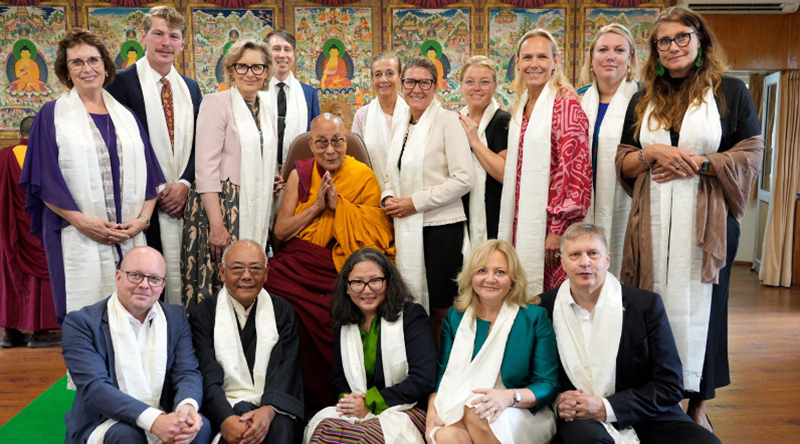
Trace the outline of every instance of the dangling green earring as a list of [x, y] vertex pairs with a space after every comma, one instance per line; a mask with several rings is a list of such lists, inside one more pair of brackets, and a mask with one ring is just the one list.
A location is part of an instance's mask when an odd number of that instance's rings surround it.
[[656, 70], [656, 74], [659, 76], [663, 76], [665, 72], [665, 68], [660, 59], [659, 58], [658, 65], [658, 66]]
[[703, 54], [702, 47], [699, 47], [698, 50], [698, 54], [695, 63], [694, 63], [697, 68], [701, 67], [703, 63], [702, 54]]

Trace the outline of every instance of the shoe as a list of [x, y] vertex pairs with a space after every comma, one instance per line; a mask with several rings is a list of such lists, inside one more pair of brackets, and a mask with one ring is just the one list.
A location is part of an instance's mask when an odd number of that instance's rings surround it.
[[44, 348], [48, 347], [61, 346], [62, 342], [61, 330], [51, 331], [43, 330], [45, 331], [34, 332], [34, 333], [28, 342], [28, 348]]
[[5, 348], [11, 348], [17, 346], [24, 345], [29, 339], [29, 335], [22, 333], [19, 329], [5, 328], [5, 334], [0, 343], [0, 347]]

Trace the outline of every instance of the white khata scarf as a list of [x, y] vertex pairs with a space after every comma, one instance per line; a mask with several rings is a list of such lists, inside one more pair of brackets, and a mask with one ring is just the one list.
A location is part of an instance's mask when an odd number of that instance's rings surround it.
[[[483, 242], [487, 240], [487, 227], [485, 205], [485, 200], [486, 172], [473, 152], [473, 162], [475, 178], [475, 183], [473, 188], [470, 192], [469, 203], [469, 236], [471, 249], [474, 249]], [[499, 107], [495, 99], [493, 97], [483, 114], [477, 130], [479, 139], [488, 146], [486, 132], [486, 128], [491, 121]], [[468, 116], [468, 107], [464, 107], [460, 112], [461, 115]]]
[[[56, 142], [59, 148], [59, 167], [71, 195], [83, 215], [90, 218], [110, 220], [98, 156], [98, 145], [103, 143], [101, 138], [95, 144], [94, 123], [74, 88], [57, 99], [55, 107]], [[61, 240], [67, 301], [67, 313], [97, 302], [115, 291], [115, 275], [117, 258], [116, 246], [100, 244], [83, 235], [71, 224], [61, 230]], [[118, 147], [107, 147], [120, 153], [121, 222], [128, 222], [138, 217], [145, 201], [147, 178], [147, 165], [144, 152], [144, 146], [135, 117], [104, 90], [103, 98], [116, 132]], [[124, 254], [133, 247], [146, 245], [144, 233], [140, 233], [119, 246]]]
[[[383, 411], [380, 415], [368, 414], [365, 418], [341, 417], [335, 406], [323, 409], [312, 418], [306, 429], [304, 442], [308, 443], [318, 424], [323, 420], [329, 418], [341, 419], [354, 423], [358, 423], [377, 417], [381, 424], [386, 444], [424, 444], [424, 440], [413, 424], [409, 416], [401, 412], [412, 409], [416, 403], [393, 406]], [[384, 376], [386, 387], [391, 387], [404, 381], [408, 376], [408, 367], [403, 326], [403, 318], [402, 314], [397, 321], [389, 322], [381, 317], [380, 343]], [[364, 358], [363, 345], [357, 323], [341, 327], [341, 343], [342, 361], [347, 382], [354, 393], [364, 394], [368, 391]]]
[[[286, 92], [287, 106], [286, 112], [282, 155], [284, 155], [279, 164], [284, 164], [290, 147], [295, 138], [306, 131], [308, 126], [308, 116], [311, 111], [308, 107], [301, 84], [290, 70], [288, 78], [283, 82], [289, 87]], [[277, 100], [279, 88], [276, 84], [280, 82], [277, 78], [272, 77], [268, 93], [269, 108], [274, 110], [274, 114], [277, 119]]]
[[[549, 200], [551, 145], [551, 135], [553, 108], [558, 91], [548, 82], [539, 97], [532, 111], [524, 138], [522, 171], [519, 186], [519, 201], [515, 197], [522, 120], [526, 104], [529, 100], [527, 91], [523, 92], [518, 109], [512, 117], [509, 126], [508, 150], [504, 175], [504, 183], [500, 211], [498, 238], [512, 243], [516, 248], [529, 281], [527, 289], [528, 294], [540, 294], [543, 290], [545, 241], [547, 233], [547, 208]], [[517, 218], [516, 234], [514, 230], [515, 214]]]
[[[618, 276], [620, 272], [625, 231], [632, 201], [617, 182], [615, 166], [615, 156], [620, 140], [628, 104], [631, 98], [638, 90], [637, 83], [623, 80], [609, 104], [599, 132], [595, 175], [596, 183], [589, 209], [584, 222], [595, 224], [604, 228], [607, 234], [611, 259], [610, 273]], [[583, 96], [581, 104], [589, 120], [589, 146], [592, 146], [600, 99], [597, 85], [593, 84]]]
[[[168, 334], [166, 317], [158, 302], [150, 309], [156, 312], [152, 320], [152, 330], [146, 337], [146, 341], [141, 348], [138, 339], [130, 323], [130, 315], [120, 302], [115, 291], [107, 302], [109, 330], [114, 351], [114, 366], [118, 387], [122, 392], [154, 408], [159, 409], [161, 396], [167, 370], [168, 354], [167, 350]], [[102, 444], [106, 433], [117, 421], [109, 418], [94, 429], [87, 440], [87, 444]], [[162, 442], [153, 434], [145, 430], [149, 444], [156, 444]], [[146, 324], [140, 328], [148, 328]]]
[[[393, 117], [392, 142], [388, 157], [387, 174], [389, 185], [397, 197], [409, 197], [414, 193], [423, 190], [424, 153], [441, 107], [437, 100], [433, 100], [409, 134], [410, 110], [406, 109]], [[394, 218], [396, 255], [396, 266], [409, 284], [417, 302], [429, 311], [429, 301], [424, 258], [423, 235], [424, 213], [418, 213], [402, 218]], [[397, 167], [402, 154], [402, 171]]]
[[[190, 159], [194, 134], [194, 116], [192, 99], [187, 85], [173, 66], [167, 77], [173, 92], [174, 138], [174, 149], [171, 143], [161, 100], [161, 95], [156, 84], [159, 79], [154, 79], [153, 70], [145, 57], [136, 62], [136, 69], [143, 94], [150, 140], [166, 181], [165, 188], [178, 182]], [[180, 254], [181, 239], [183, 231], [183, 218], [171, 218], [169, 214], [158, 208], [159, 214], [159, 222], [163, 252], [167, 266], [167, 283], [164, 294], [166, 302], [172, 304], [181, 304]]]
[[[364, 142], [368, 152], [372, 164], [372, 168], [376, 175], [382, 188], [385, 188], [386, 174], [386, 163], [392, 139], [392, 133], [391, 128], [386, 128], [385, 115], [380, 105], [378, 97], [374, 97], [368, 106], [366, 122], [364, 130]], [[397, 97], [392, 117], [392, 122], [398, 122], [397, 118], [401, 115], [405, 115], [408, 106], [402, 97]]]
[[270, 99], [266, 92], [258, 91], [260, 131], [255, 122], [251, 112], [237, 88], [233, 87], [230, 91], [231, 105], [234, 121], [238, 130], [241, 148], [241, 161], [240, 166], [241, 182], [239, 200], [239, 239], [251, 239], [265, 248], [271, 219], [273, 181], [276, 170], [276, 147], [277, 133], [275, 119], [268, 104]]
[[247, 363], [239, 334], [238, 323], [227, 288], [223, 285], [218, 295], [215, 315], [214, 342], [215, 358], [224, 371], [223, 389], [231, 406], [245, 400], [259, 407], [264, 390], [268, 364], [272, 350], [279, 339], [272, 300], [266, 290], [261, 289], [258, 295], [255, 309], [256, 347], [256, 354], [252, 377]]
[[[621, 340], [623, 317], [622, 290], [620, 283], [611, 273], [607, 273], [605, 282], [594, 310], [592, 337], [591, 343], [585, 343], [580, 323], [571, 305], [573, 300], [568, 279], [559, 287], [553, 311], [553, 324], [556, 335], [559, 354], [564, 370], [575, 388], [579, 388], [591, 395], [605, 398], [615, 393], [616, 375], [616, 361]], [[619, 431], [610, 424], [603, 422], [603, 426], [617, 444], [638, 444], [639, 440], [634, 429], [630, 427]]]
[[[703, 251], [697, 242], [696, 229], [697, 196], [700, 178], [696, 175], [692, 178], [683, 178], [660, 184], [649, 179], [651, 203], [654, 291], [662, 295], [681, 359], [684, 373], [684, 388], [690, 391], [699, 391], [704, 360], [711, 303], [712, 284], [702, 283], [701, 276]], [[678, 148], [694, 155], [702, 155], [717, 152], [722, 136], [721, 120], [712, 89], [708, 87], [701, 103], [694, 103], [687, 110], [682, 122]], [[653, 110], [649, 107], [645, 114], [640, 135], [641, 146], [645, 147], [655, 143], [671, 145], [670, 132], [662, 128], [652, 132], [646, 125]]]

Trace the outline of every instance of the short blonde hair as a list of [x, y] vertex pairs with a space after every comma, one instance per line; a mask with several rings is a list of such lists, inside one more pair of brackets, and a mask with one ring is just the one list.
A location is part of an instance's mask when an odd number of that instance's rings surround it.
[[468, 68], [475, 66], [478, 67], [486, 67], [490, 69], [493, 80], [495, 83], [497, 80], [497, 71], [495, 63], [490, 59], [486, 56], [480, 55], [476, 55], [478, 56], [473, 56], [468, 59], [460, 70], [458, 78], [459, 78], [459, 82], [463, 82], [464, 77]]
[[253, 50], [260, 51], [263, 55], [266, 67], [265, 80], [260, 90], [267, 91], [269, 88], [269, 82], [275, 71], [275, 64], [268, 44], [262, 41], [251, 39], [241, 39], [232, 45], [224, 57], [223, 61], [224, 81], [231, 87], [236, 84], [233, 74], [233, 67], [241, 58], [246, 50]]
[[454, 302], [454, 308], [461, 313], [471, 307], [477, 312], [480, 306], [480, 301], [472, 286], [472, 279], [481, 268], [485, 266], [491, 253], [497, 251], [503, 254], [509, 263], [507, 272], [512, 282], [511, 288], [505, 300], [507, 304], [520, 306], [524, 308], [529, 304], [537, 305], [541, 302], [538, 296], [530, 296], [526, 294], [527, 280], [525, 273], [514, 247], [509, 243], [502, 240], [492, 239], [484, 242], [473, 250], [457, 278], [459, 293]]
[[187, 31], [187, 25], [184, 17], [173, 7], [164, 5], [158, 5], [151, 8], [147, 14], [145, 14], [143, 22], [143, 29], [145, 33], [148, 33], [152, 25], [152, 18], [161, 18], [165, 20], [169, 29], [179, 29], [183, 38], [185, 39]]
[[615, 23], [613, 23], [601, 28], [594, 37], [589, 47], [589, 53], [584, 62], [580, 73], [579, 80], [582, 85], [588, 85], [596, 82], [596, 76], [592, 69], [593, 53], [599, 38], [606, 34], [613, 33], [621, 36], [628, 42], [630, 53], [630, 64], [629, 69], [626, 75], [626, 80], [631, 81], [637, 79], [640, 68], [640, 62], [637, 55], [633, 37], [629, 30], [625, 26]]
[[559, 49], [557, 41], [549, 31], [541, 28], [537, 28], [525, 33], [519, 41], [516, 47], [515, 68], [515, 95], [516, 99], [513, 108], [513, 114], [515, 114], [520, 105], [525, 105], [520, 103], [523, 94], [526, 90], [526, 84], [522, 81], [519, 69], [520, 64], [519, 57], [522, 44], [531, 38], [540, 37], [547, 39], [551, 45], [551, 52], [554, 59], [558, 59], [555, 69], [550, 79], [549, 84], [557, 90], [559, 94], [563, 94], [564, 90], [574, 93], [574, 89], [564, 72], [564, 66], [565, 60], [562, 60], [562, 55]]

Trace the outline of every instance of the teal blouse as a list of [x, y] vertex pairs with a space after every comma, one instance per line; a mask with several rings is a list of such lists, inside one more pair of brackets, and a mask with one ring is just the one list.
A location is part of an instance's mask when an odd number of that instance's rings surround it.
[[[558, 372], [559, 360], [553, 327], [545, 309], [537, 305], [528, 304], [520, 308], [510, 331], [502, 361], [500, 371], [503, 384], [508, 388], [529, 388], [537, 399], [536, 406], [530, 409], [534, 413], [554, 401], [558, 392]], [[441, 332], [440, 347], [437, 363], [437, 390], [445, 371], [457, 330], [464, 314], [450, 307], [445, 317]], [[490, 323], [478, 318], [476, 328], [476, 334], [472, 359], [476, 356], [487, 339]]]

